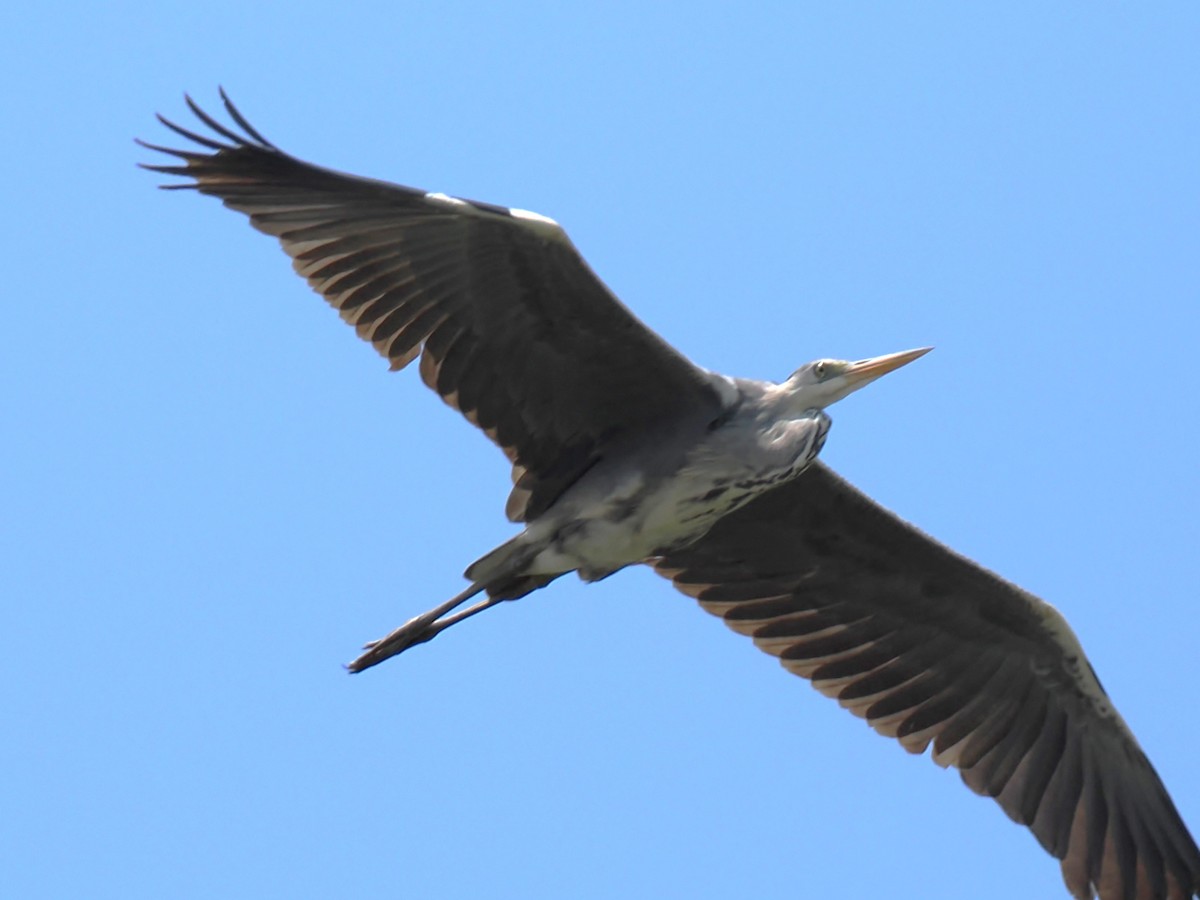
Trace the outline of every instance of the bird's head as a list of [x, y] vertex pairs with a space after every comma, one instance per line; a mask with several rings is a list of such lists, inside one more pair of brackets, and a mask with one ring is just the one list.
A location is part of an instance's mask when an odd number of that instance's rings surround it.
[[933, 348], [925, 347], [857, 361], [821, 359], [809, 363], [796, 370], [782, 386], [788, 393], [791, 406], [799, 408], [825, 408], [884, 375], [928, 353]]

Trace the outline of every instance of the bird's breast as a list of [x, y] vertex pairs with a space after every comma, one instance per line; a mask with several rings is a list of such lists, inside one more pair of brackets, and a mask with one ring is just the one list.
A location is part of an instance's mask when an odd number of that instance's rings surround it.
[[762, 494], [795, 478], [817, 457], [830, 423], [816, 410], [812, 415], [754, 430], [743, 428], [719, 434], [697, 445], [672, 472], [660, 473], [630, 472], [620, 478], [593, 485], [551, 522], [543, 522], [549, 544], [539, 557], [538, 568], [548, 573], [577, 570], [584, 579], [595, 580], [619, 569], [691, 543], [705, 534], [719, 521]]

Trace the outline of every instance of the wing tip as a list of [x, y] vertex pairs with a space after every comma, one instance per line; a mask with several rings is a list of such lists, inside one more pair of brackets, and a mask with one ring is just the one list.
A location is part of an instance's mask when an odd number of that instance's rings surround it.
[[[223, 86], [218, 86], [218, 93], [224, 109], [240, 132], [222, 123], [208, 113], [186, 91], [183, 96], [186, 107], [215, 137], [189, 129], [159, 113], [154, 113], [158, 122], [180, 137], [205, 150], [173, 148], [134, 137], [135, 143], [145, 149], [175, 157], [184, 161], [185, 166], [160, 166], [138, 163], [138, 167], [168, 175], [201, 179], [205, 163], [217, 157], [247, 151], [282, 155], [278, 149], [251, 125], [232, 101]], [[196, 187], [195, 185], [161, 185], [166, 188]]]

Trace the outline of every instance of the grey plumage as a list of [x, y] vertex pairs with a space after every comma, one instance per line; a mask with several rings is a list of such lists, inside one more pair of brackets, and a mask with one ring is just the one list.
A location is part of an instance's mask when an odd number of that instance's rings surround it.
[[[1055, 609], [936, 542], [875, 504], [816, 460], [830, 425], [823, 408], [924, 350], [854, 363], [818, 360], [779, 385], [726, 378], [692, 364], [630, 313], [595, 276], [558, 225], [542, 216], [338, 173], [297, 160], [268, 143], [221, 94], [237, 132], [187, 102], [215, 139], [161, 121], [202, 150], [147, 146], [179, 158], [182, 164], [147, 167], [191, 180], [176, 185], [216, 196], [280, 242], [300, 274], [398, 370], [418, 359], [422, 380], [487, 434], [513, 463], [514, 487], [505, 511], [526, 530], [469, 567], [470, 588], [368, 647], [351, 668], [367, 668], [502, 600], [519, 597], [572, 570], [591, 581], [646, 561], [734, 629], [914, 754], [932, 747], [935, 762], [956, 767], [972, 790], [993, 797], [1013, 820], [1028, 826], [1046, 850], [1059, 859], [1073, 896], [1147, 900], [1200, 896], [1200, 853], [1151, 765], [1103, 690], [1071, 629]], [[487, 598], [460, 612], [453, 611], [479, 593]]]

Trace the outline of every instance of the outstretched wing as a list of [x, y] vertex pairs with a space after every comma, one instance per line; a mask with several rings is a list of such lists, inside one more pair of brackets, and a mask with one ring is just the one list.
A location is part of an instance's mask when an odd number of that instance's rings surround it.
[[721, 411], [720, 381], [679, 354], [624, 307], [596, 277], [556, 222], [537, 214], [454, 198], [316, 167], [280, 151], [252, 128], [222, 92], [225, 108], [240, 132], [218, 123], [187, 98], [191, 110], [215, 135], [195, 134], [159, 117], [165, 125], [203, 149], [182, 150], [142, 144], [184, 160], [182, 164], [145, 167], [193, 181], [165, 187], [197, 189], [248, 215], [255, 228], [278, 238], [296, 270], [398, 370], [419, 356], [423, 381], [497, 443], [514, 463], [514, 489], [507, 511], [514, 520], [535, 519], [618, 438], [680, 418], [717, 416]]
[[1067, 886], [1077, 898], [1190, 898], [1200, 893], [1200, 854], [1158, 776], [1098, 682], [1073, 632], [1055, 609], [929, 538], [876, 504], [818, 462], [792, 483], [763, 495], [719, 522], [703, 539], [658, 561], [656, 570], [794, 672], [915, 754], [932, 744], [934, 761], [957, 767], [969, 788], [995, 799], [1013, 820], [1029, 827], [1046, 850], [1061, 860]]

